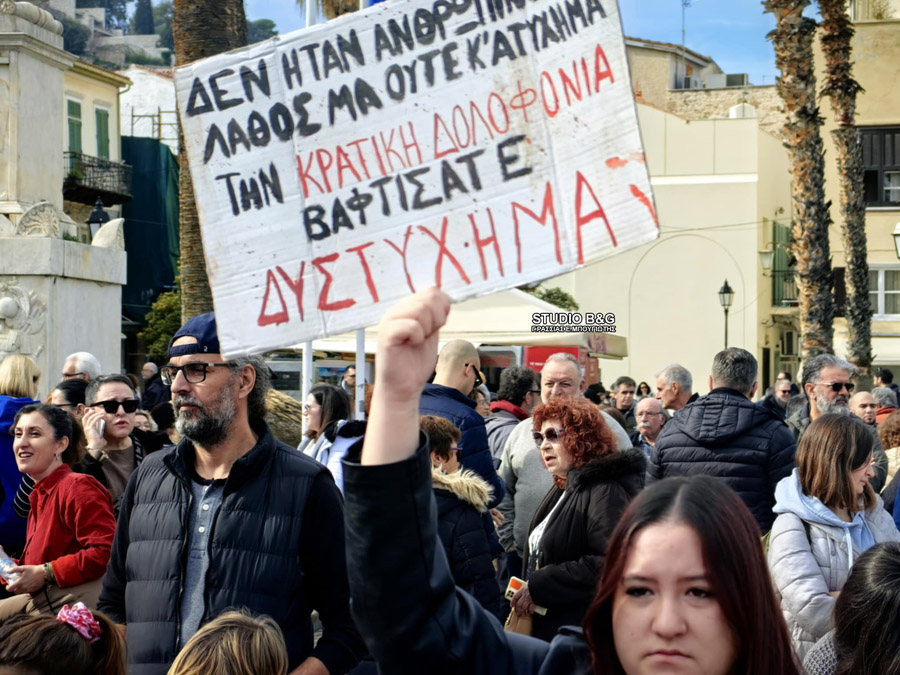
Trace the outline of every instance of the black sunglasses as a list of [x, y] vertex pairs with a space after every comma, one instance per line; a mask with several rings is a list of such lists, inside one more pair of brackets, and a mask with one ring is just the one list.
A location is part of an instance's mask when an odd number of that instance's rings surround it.
[[816, 384], [828, 387], [835, 393], [840, 393], [843, 388], [846, 388], [848, 393], [852, 392], [855, 386], [853, 382], [818, 382]]
[[108, 400], [96, 402], [90, 405], [89, 407], [103, 406], [105, 412], [109, 414], [115, 414], [118, 410], [120, 406], [124, 409], [125, 413], [130, 414], [135, 412], [139, 406], [139, 401], [133, 399], [120, 401], [114, 400]]
[[483, 382], [479, 369], [474, 364], [470, 363], [466, 363], [465, 366], [472, 366], [475, 375], [475, 379], [474, 383], [473, 388], [479, 387]]
[[533, 437], [538, 447], [540, 447], [545, 439], [552, 443], [559, 441], [564, 433], [564, 429], [557, 429], [549, 426], [543, 434], [540, 432], [534, 432]]

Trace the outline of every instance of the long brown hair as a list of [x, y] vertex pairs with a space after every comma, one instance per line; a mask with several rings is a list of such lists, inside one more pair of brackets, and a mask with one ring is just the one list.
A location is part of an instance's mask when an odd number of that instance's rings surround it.
[[701, 541], [703, 558], [711, 587], [723, 613], [739, 643], [737, 658], [730, 672], [736, 675], [798, 675], [788, 631], [777, 602], [760, 541], [758, 525], [742, 501], [727, 485], [707, 475], [688, 478], [670, 478], [652, 485], [636, 497], [627, 508], [611, 536], [597, 594], [584, 619], [583, 627], [594, 658], [593, 675], [622, 675], [624, 671], [615, 650], [612, 623], [613, 598], [622, 578], [631, 544], [639, 532], [648, 526], [665, 522], [682, 523], [694, 529]]
[[798, 446], [795, 459], [802, 488], [805, 494], [818, 498], [825, 506], [846, 508], [851, 512], [871, 509], [876, 503], [874, 490], [868, 483], [862, 495], [858, 498], [850, 473], [862, 467], [872, 454], [874, 447], [874, 436], [862, 422], [850, 417], [836, 414], [825, 414], [811, 423], [802, 437]]
[[100, 639], [93, 645], [70, 625], [51, 615], [17, 615], [5, 621], [0, 627], [0, 666], [36, 672], [42, 675], [126, 675], [125, 642], [117, 626], [101, 612], [91, 612], [101, 627]]

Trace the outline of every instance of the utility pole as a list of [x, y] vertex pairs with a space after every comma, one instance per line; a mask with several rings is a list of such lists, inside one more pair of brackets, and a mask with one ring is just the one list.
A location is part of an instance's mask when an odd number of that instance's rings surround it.
[[687, 80], [686, 61], [686, 10], [691, 4], [691, 0], [681, 0], [682, 8], [682, 48], [681, 52], [682, 62], [682, 81], [681, 86], [675, 88], [689, 88], [685, 86]]

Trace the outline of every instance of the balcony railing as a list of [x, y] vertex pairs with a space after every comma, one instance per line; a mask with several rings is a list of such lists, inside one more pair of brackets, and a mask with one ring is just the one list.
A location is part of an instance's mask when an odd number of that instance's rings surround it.
[[63, 191], [65, 199], [86, 204], [94, 204], [99, 196], [107, 206], [123, 203], [132, 197], [131, 190], [132, 167], [123, 163], [87, 155], [77, 152], [64, 152], [64, 173], [65, 177]]
[[792, 270], [773, 270], [772, 275], [773, 299], [773, 306], [778, 307], [795, 307], [798, 303], [798, 294], [796, 282], [796, 273]]

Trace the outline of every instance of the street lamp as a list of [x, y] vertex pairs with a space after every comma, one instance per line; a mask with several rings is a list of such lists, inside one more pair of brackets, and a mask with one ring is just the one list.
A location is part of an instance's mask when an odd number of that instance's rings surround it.
[[103, 208], [102, 199], [98, 197], [94, 209], [88, 217], [87, 223], [90, 228], [92, 240], [103, 225], [110, 220], [110, 216]]
[[729, 285], [726, 278], [724, 284], [718, 292], [720, 304], [723, 308], [725, 317], [725, 331], [724, 333], [725, 347], [727, 350], [728, 344], [728, 313], [734, 297], [734, 290]]

